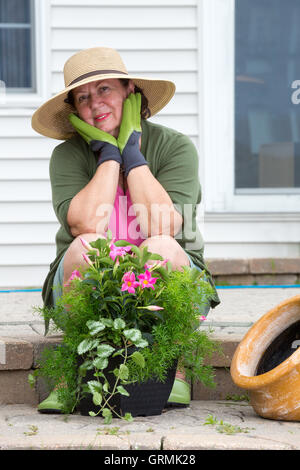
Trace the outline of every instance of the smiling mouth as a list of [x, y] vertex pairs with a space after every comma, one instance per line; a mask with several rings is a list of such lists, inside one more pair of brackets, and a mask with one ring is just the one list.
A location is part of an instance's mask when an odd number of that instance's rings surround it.
[[106, 113], [99, 115], [95, 116], [95, 120], [99, 122], [102, 121], [103, 121], [109, 117], [110, 113]]

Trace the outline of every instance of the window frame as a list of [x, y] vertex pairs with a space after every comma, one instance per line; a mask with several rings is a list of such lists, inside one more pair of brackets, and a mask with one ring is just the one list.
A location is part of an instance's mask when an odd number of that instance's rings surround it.
[[200, 154], [203, 161], [201, 165], [205, 208], [205, 212], [230, 212], [234, 213], [261, 212], [298, 212], [300, 205], [300, 190], [286, 192], [280, 188], [270, 191], [263, 191], [250, 189], [236, 190], [234, 178], [235, 161], [234, 136], [235, 117], [234, 110], [235, 88], [235, 0], [200, 0], [199, 9], [199, 28], [200, 32], [199, 45], [199, 120]]
[[50, 0], [43, 0], [42, 2], [38, 0], [31, 0], [33, 5], [33, 17], [32, 21], [33, 29], [32, 51], [33, 55], [33, 85], [34, 89], [32, 91], [20, 88], [19, 90], [15, 91], [2, 90], [0, 105], [0, 114], [5, 113], [5, 110], [19, 108], [19, 109], [36, 107], [42, 104], [49, 96], [51, 72], [50, 69]]

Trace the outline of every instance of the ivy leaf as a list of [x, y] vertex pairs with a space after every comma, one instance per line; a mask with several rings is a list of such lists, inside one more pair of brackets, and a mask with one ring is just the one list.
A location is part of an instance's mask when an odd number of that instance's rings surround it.
[[100, 406], [102, 401], [102, 397], [101, 393], [97, 392], [96, 391], [93, 395], [93, 402], [96, 406]]
[[94, 348], [99, 344], [99, 341], [97, 340], [93, 340], [86, 338], [88, 339], [85, 339], [78, 345], [77, 350], [78, 354], [81, 355]]
[[129, 371], [128, 367], [125, 364], [121, 364], [119, 368], [119, 376], [121, 380], [127, 380], [129, 375]]
[[142, 368], [146, 367], [145, 366], [145, 361], [144, 357], [140, 352], [136, 351], [131, 355], [131, 357], [134, 362]]
[[112, 327], [113, 325], [113, 320], [109, 318], [100, 317], [99, 320], [102, 323], [107, 327]]
[[120, 349], [115, 352], [112, 356], [113, 358], [117, 356], [122, 355], [124, 351], [124, 347], [123, 349]]
[[119, 318], [116, 318], [113, 323], [114, 328], [117, 330], [124, 329], [126, 325], [123, 319]]
[[112, 421], [112, 413], [108, 408], [104, 408], [102, 411], [102, 415], [104, 419], [104, 424], [110, 424]]
[[129, 422], [132, 422], [133, 421], [133, 417], [132, 417], [131, 413], [128, 412], [124, 415], [123, 419]]
[[93, 380], [92, 380], [87, 383], [87, 384], [90, 391], [93, 394], [101, 391], [102, 387], [101, 383], [97, 381]]
[[92, 411], [90, 411], [89, 414], [91, 417], [95, 417], [96, 415], [97, 414]]
[[101, 369], [101, 370], [105, 369], [108, 365], [108, 359], [105, 357], [101, 357], [94, 359], [93, 364], [97, 369]]
[[135, 343], [135, 342], [140, 340], [142, 338], [142, 334], [141, 334], [140, 330], [134, 329], [130, 329], [128, 330], [124, 330], [124, 333], [125, 337]]
[[148, 340], [142, 339], [139, 340], [135, 342], [134, 343], [136, 347], [140, 348], [144, 348], [148, 346], [149, 345], [147, 341]]
[[106, 358], [110, 356], [115, 350], [115, 348], [107, 344], [100, 344], [97, 349], [97, 353], [100, 358]]
[[126, 389], [121, 385], [116, 387], [118, 388], [117, 389], [120, 394], [124, 396], [130, 396]]
[[93, 336], [97, 334], [99, 332], [105, 329], [106, 326], [105, 325], [103, 322], [90, 320], [89, 322], [88, 320], [86, 324], [90, 331], [90, 334]]

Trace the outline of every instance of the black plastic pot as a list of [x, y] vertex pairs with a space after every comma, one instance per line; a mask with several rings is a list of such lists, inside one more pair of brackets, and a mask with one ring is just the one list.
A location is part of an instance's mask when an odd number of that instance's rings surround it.
[[[166, 379], [164, 383], [154, 380], [150, 380], [143, 383], [137, 383], [123, 386], [131, 396], [127, 397], [118, 393], [109, 400], [109, 404], [117, 414], [123, 416], [127, 413], [131, 413], [132, 417], [145, 416], [160, 415], [166, 404], [171, 392], [175, 377], [177, 362], [167, 373]], [[87, 394], [86, 397], [82, 398], [77, 408], [81, 415], [87, 416], [91, 410], [97, 414], [100, 408], [94, 405], [91, 394]], [[121, 361], [120, 355], [110, 359], [108, 368], [104, 370], [109, 384], [109, 391], [113, 388], [116, 378], [111, 372], [120, 365]], [[94, 371], [88, 371], [84, 381], [86, 383], [91, 380], [96, 380], [93, 375]], [[114, 417], [118, 417], [113, 413]], [[101, 413], [99, 416], [102, 417]]]

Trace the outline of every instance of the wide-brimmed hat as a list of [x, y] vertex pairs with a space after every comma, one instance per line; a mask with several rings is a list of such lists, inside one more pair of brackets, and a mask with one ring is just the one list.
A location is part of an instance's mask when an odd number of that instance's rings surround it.
[[175, 93], [175, 86], [173, 82], [165, 80], [138, 77], [133, 75], [128, 74], [125, 66], [118, 52], [114, 49], [103, 47], [97, 47], [80, 51], [69, 58], [64, 67], [64, 73], [65, 89], [51, 98], [37, 109], [32, 117], [32, 126], [35, 131], [45, 136], [61, 140], [69, 139], [75, 132], [68, 119], [68, 115], [75, 110], [72, 105], [64, 101], [70, 91], [79, 86], [93, 81], [116, 78], [119, 79], [131, 79], [143, 92], [148, 101], [148, 106], [151, 116], [157, 113], [168, 103]]

